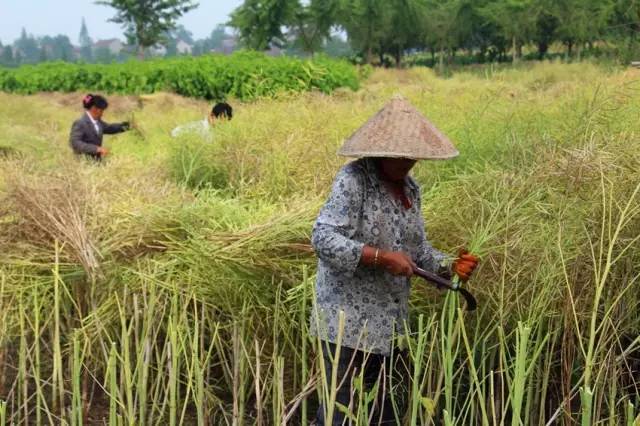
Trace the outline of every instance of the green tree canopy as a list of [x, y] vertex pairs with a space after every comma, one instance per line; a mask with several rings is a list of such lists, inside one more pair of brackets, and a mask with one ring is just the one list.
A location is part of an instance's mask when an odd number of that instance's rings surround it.
[[139, 57], [144, 57], [144, 50], [165, 41], [166, 34], [176, 28], [176, 20], [199, 5], [192, 0], [100, 0], [95, 3], [109, 6], [117, 10], [116, 15], [109, 21], [121, 24], [124, 28], [126, 37], [130, 44], [138, 46]]
[[286, 25], [290, 23], [295, 13], [298, 4], [296, 0], [245, 0], [245, 2], [233, 12], [231, 16], [230, 25], [239, 31], [240, 38], [244, 45], [252, 49], [263, 51], [269, 48], [271, 44], [282, 45], [284, 42], [284, 34], [283, 30]]

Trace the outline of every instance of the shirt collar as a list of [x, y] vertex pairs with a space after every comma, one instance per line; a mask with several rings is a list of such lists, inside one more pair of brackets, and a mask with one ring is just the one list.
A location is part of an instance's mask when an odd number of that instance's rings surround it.
[[98, 121], [94, 119], [88, 111], [87, 110], [86, 114], [94, 125], [95, 125], [99, 122]]
[[[379, 173], [378, 168], [375, 162], [375, 159], [370, 157], [366, 157], [360, 160], [363, 168], [367, 177], [372, 185], [378, 189], [379, 189], [381, 183], [381, 179]], [[413, 196], [417, 195], [419, 191], [419, 187], [413, 178], [409, 174], [405, 179], [405, 183], [410, 192]]]

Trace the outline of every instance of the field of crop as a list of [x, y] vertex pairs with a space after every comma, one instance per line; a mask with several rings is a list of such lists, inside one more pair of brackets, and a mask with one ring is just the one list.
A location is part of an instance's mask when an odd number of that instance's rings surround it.
[[[79, 113], [80, 94], [0, 95], [0, 424], [158, 424], [309, 425], [320, 397], [331, 395], [316, 367], [317, 342], [307, 334], [316, 264], [308, 242], [312, 223], [343, 160], [334, 154], [344, 139], [396, 93], [402, 93], [450, 137], [462, 153], [455, 161], [419, 163], [414, 174], [422, 186], [424, 214], [430, 238], [437, 248], [453, 253], [464, 244], [482, 256], [481, 266], [467, 287], [478, 297], [479, 309], [472, 314], [458, 309], [458, 299], [415, 282], [412, 297], [409, 350], [413, 364], [409, 410], [397, 414], [409, 424], [488, 425], [604, 424], [634, 426], [640, 422], [640, 131], [640, 72], [582, 64], [541, 63], [516, 69], [471, 68], [444, 79], [425, 69], [375, 71], [357, 90], [287, 94], [250, 103], [234, 102], [234, 120], [216, 127], [212, 144], [193, 138], [171, 139], [168, 132], [179, 123], [203, 118], [210, 104], [161, 92], [150, 96], [112, 96], [106, 120], [135, 118], [138, 130], [106, 140], [113, 155], [101, 166], [76, 161], [70, 153], [67, 140], [70, 124]], [[354, 389], [353, 424], [367, 425], [366, 397]]]
[[348, 63], [319, 57], [312, 61], [289, 58], [275, 58], [252, 52], [241, 52], [230, 56], [216, 55], [195, 58], [188, 57], [150, 61], [103, 65], [91, 64], [49, 63], [12, 69], [0, 68], [0, 91], [21, 93], [89, 91], [124, 94], [144, 94], [167, 91], [190, 97], [221, 100], [229, 96], [244, 100], [268, 97], [284, 92], [300, 92], [310, 90], [317, 90], [328, 93], [339, 87], [349, 87], [355, 90], [358, 86], [358, 71]]

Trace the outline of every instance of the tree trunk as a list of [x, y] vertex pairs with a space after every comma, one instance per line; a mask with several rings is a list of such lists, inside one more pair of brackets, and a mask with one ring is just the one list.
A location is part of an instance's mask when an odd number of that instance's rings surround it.
[[538, 43], [538, 56], [539, 60], [540, 60], [544, 59], [549, 47], [547, 42], [545, 41], [541, 41], [539, 42]]
[[396, 64], [396, 68], [398, 69], [402, 68], [402, 50], [400, 46], [398, 46], [396, 52], [395, 56]]
[[372, 48], [370, 45], [367, 49], [366, 58], [366, 63], [370, 65], [371, 65], [373, 60], [373, 55]]
[[142, 45], [138, 45], [138, 59], [140, 60], [144, 60], [145, 57], [144, 48]]
[[439, 60], [439, 69], [440, 73], [443, 73], [444, 71], [444, 59], [445, 53], [443, 47], [440, 51]]
[[436, 61], [436, 52], [434, 48], [430, 48], [431, 57], [433, 66], [435, 67]]
[[521, 60], [523, 57], [523, 43], [519, 42], [518, 42], [516, 46], [516, 48], [518, 56], [518, 60]]
[[576, 55], [578, 63], [580, 61], [581, 61], [582, 46], [582, 42], [581, 44], [580, 42], [576, 44]]
[[518, 62], [519, 58], [518, 59], [518, 54], [517, 41], [515, 36], [513, 36], [512, 39], [512, 50], [513, 54], [512, 59], [512, 63], [515, 64]]

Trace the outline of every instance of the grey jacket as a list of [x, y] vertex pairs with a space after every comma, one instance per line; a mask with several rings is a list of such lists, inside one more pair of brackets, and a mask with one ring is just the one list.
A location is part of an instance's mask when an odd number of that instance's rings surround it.
[[101, 158], [97, 153], [98, 147], [102, 146], [103, 134], [116, 134], [126, 131], [126, 127], [123, 123], [109, 124], [98, 119], [98, 126], [101, 132], [96, 132], [95, 128], [91, 120], [86, 113], [74, 122], [71, 129], [70, 138], [70, 143], [73, 150], [76, 154], [85, 154], [95, 158]]

